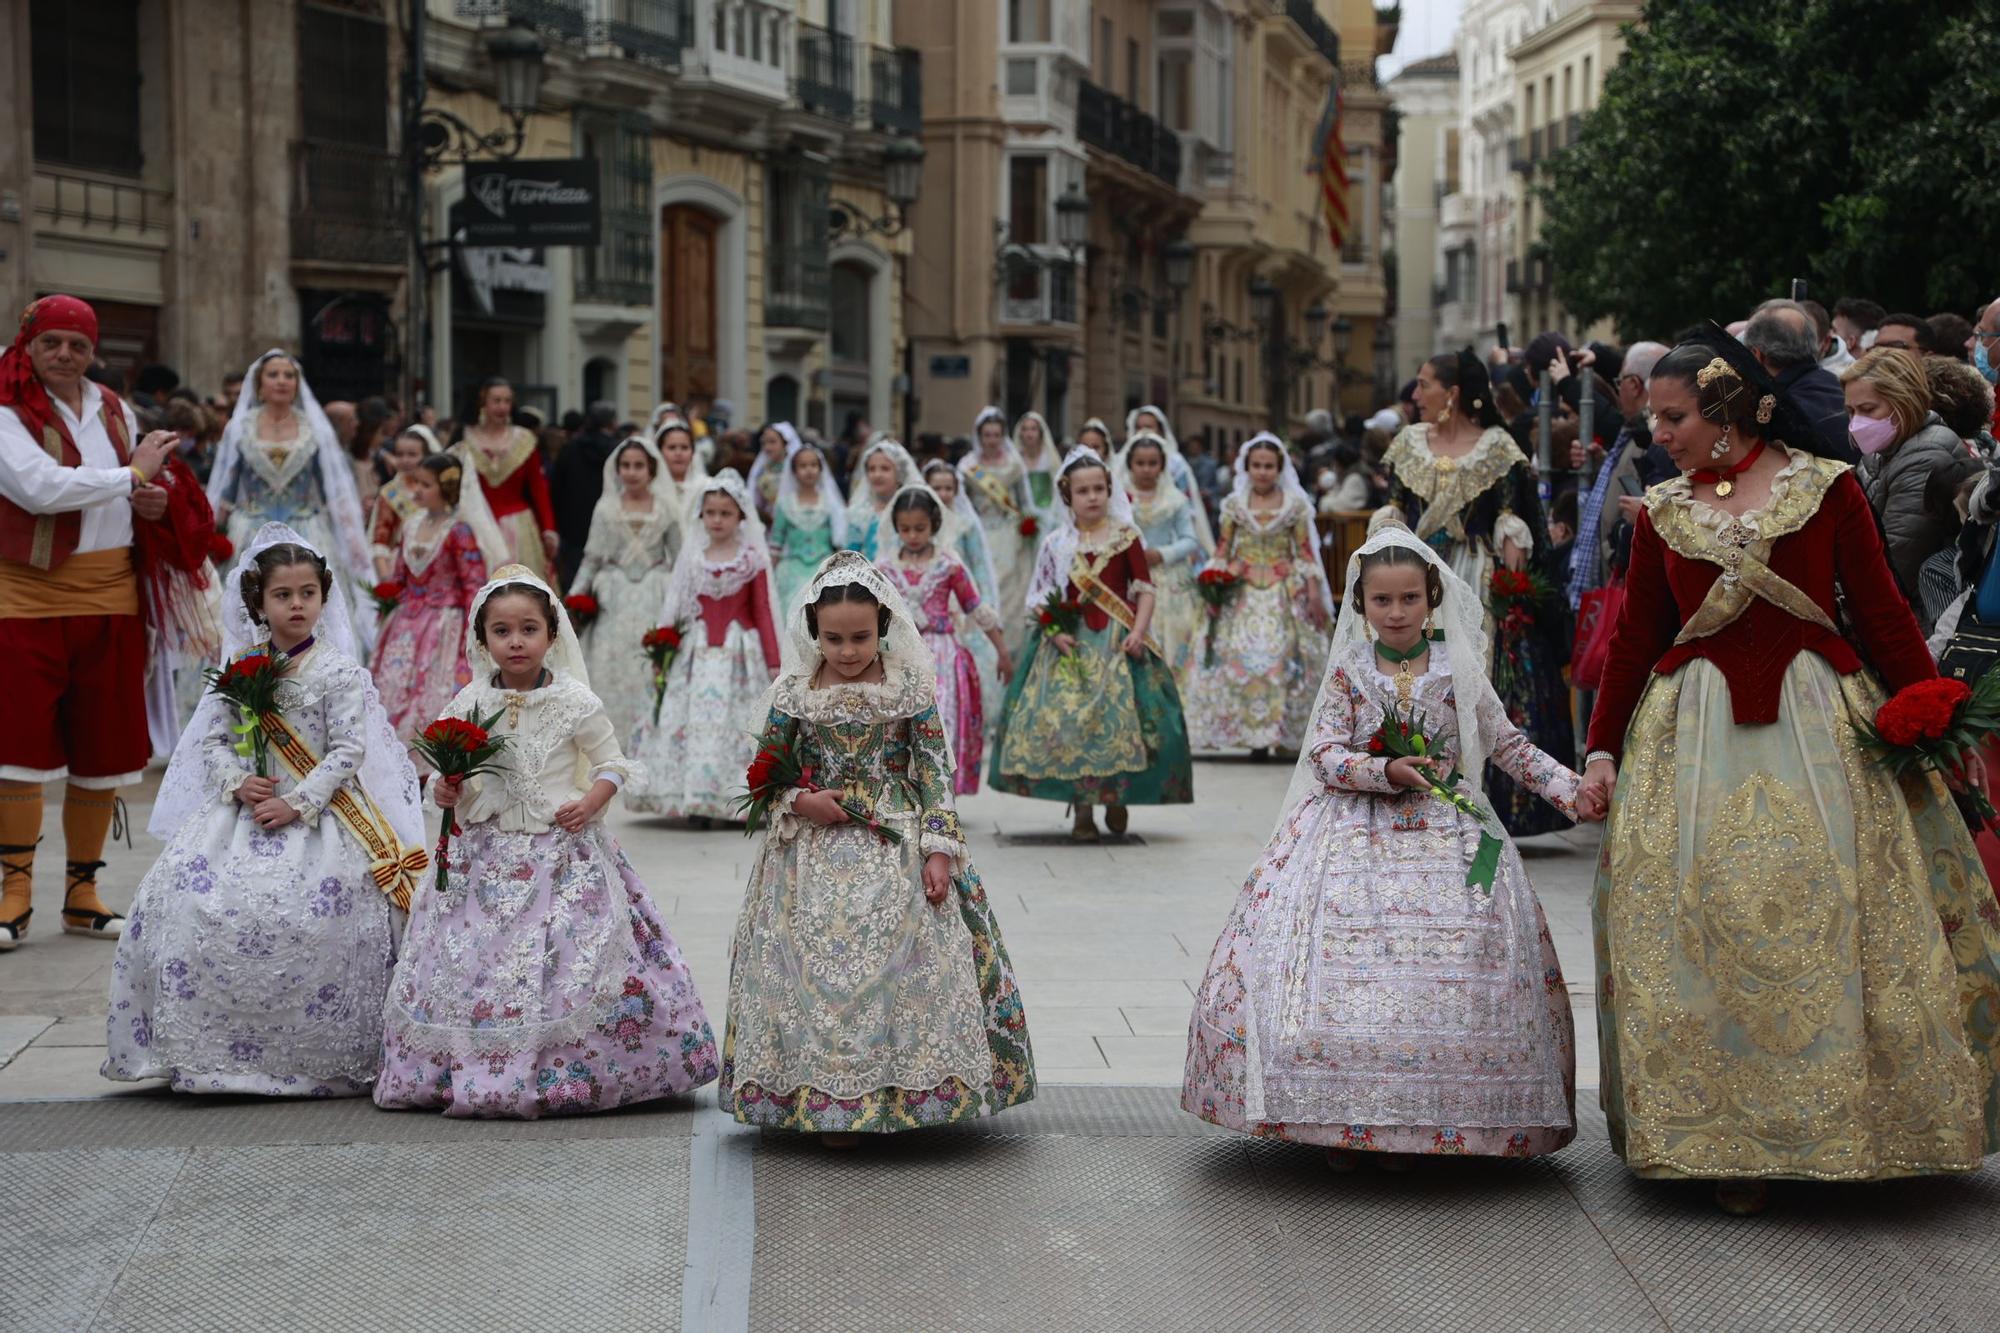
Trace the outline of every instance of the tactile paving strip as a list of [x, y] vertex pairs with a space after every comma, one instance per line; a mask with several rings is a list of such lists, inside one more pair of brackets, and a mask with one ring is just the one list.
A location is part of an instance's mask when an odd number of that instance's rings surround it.
[[674, 1328], [679, 1322], [689, 1152], [687, 1140], [654, 1138], [568, 1144], [516, 1142], [497, 1154], [489, 1146], [352, 1144], [332, 1147], [209, 1148], [194, 1150], [92, 1328], [160, 1333], [319, 1328], [386, 1329], [422, 1333], [475, 1329]]

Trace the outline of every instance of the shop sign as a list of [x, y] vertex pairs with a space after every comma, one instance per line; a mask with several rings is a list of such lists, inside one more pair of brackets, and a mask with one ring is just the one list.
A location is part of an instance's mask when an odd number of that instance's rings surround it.
[[464, 242], [476, 246], [597, 246], [601, 236], [601, 165], [596, 159], [540, 159], [471, 164], [465, 168]]

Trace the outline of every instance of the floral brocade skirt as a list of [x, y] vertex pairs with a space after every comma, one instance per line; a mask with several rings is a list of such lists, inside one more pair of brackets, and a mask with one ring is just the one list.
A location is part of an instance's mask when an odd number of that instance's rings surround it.
[[1939, 778], [1897, 779], [1859, 748], [1853, 723], [1872, 716], [1883, 694], [1866, 674], [1840, 676], [1818, 655], [1803, 652], [1788, 665], [1775, 724], [1736, 725], [1724, 676], [1700, 658], [1650, 684], [1630, 724], [1594, 896], [1603, 1103], [1614, 1146], [1638, 1175], [1856, 1180], [1974, 1170], [2000, 1143], [2000, 912], [1970, 837]]
[[1033, 1059], [1021, 993], [983, 886], [972, 866], [961, 861], [950, 898], [935, 908], [922, 896], [922, 854], [914, 820], [901, 821], [905, 842], [894, 846], [855, 824], [821, 828], [789, 820], [788, 835], [766, 834], [733, 941], [730, 993], [719, 1098], [722, 1108], [744, 1124], [803, 1132], [895, 1132], [991, 1115], [1031, 1099], [1036, 1089]]
[[533, 1119], [546, 1115], [595, 1111], [685, 1092], [712, 1081], [719, 1072], [711, 1027], [685, 962], [622, 849], [596, 824], [580, 834], [509, 832], [484, 822], [465, 829], [453, 840], [449, 885], [442, 895], [429, 874], [417, 894], [386, 1007], [385, 1048], [373, 1098], [382, 1108], [442, 1110], [446, 1116]]
[[[954, 795], [977, 794], [984, 755], [985, 721], [982, 685], [973, 655], [954, 633], [925, 632], [923, 636], [937, 663], [936, 705], [951, 746], [954, 764]], [[968, 621], [966, 628], [970, 633], [979, 633]]]
[[471, 676], [465, 652], [465, 610], [459, 607], [405, 603], [392, 611], [380, 630], [371, 670], [384, 709], [398, 738], [407, 742], [416, 738], [429, 723], [439, 718]]
[[771, 680], [756, 631], [738, 622], [728, 625], [721, 645], [710, 645], [699, 621], [671, 666], [656, 726], [652, 721], [652, 694], [649, 686], [644, 715], [632, 749], [647, 771], [642, 783], [628, 784], [623, 792], [628, 809], [680, 818], [734, 819], [738, 817], [735, 801], [745, 788], [745, 772], [754, 755], [765, 718], [760, 704]]
[[1126, 631], [1114, 621], [1101, 630], [1082, 629], [1074, 652], [1066, 657], [1041, 635], [1028, 644], [1009, 687], [996, 733], [988, 780], [994, 789], [1033, 798], [1076, 804], [1158, 805], [1192, 802], [1192, 763], [1186, 722], [1172, 673], [1155, 653], [1132, 659], [1120, 650]]
[[[1193, 645], [1192, 684], [1188, 697], [1188, 725], [1193, 746], [1202, 750], [1278, 749], [1295, 752], [1303, 743], [1328, 653], [1327, 633], [1306, 619], [1300, 609], [1304, 593], [1293, 590], [1296, 577], [1261, 588], [1243, 582], [1237, 595], [1212, 619], [1203, 614], [1203, 631]], [[1210, 635], [1213, 639], [1215, 666], [1206, 665]]]

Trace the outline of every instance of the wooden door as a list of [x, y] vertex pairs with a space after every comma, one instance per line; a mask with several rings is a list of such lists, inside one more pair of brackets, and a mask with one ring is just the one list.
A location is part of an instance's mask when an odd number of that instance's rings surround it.
[[717, 284], [717, 258], [720, 223], [714, 216], [689, 205], [674, 205], [663, 209], [660, 251], [662, 258], [660, 399], [686, 404], [697, 398], [713, 399], [718, 391]]

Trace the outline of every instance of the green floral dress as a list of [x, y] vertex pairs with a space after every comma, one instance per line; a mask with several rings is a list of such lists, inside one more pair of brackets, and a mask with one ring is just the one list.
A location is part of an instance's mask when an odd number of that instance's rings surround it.
[[[952, 764], [933, 698], [932, 661], [904, 664], [885, 657], [885, 681], [814, 688], [806, 677], [790, 674], [779, 680], [759, 747], [791, 743], [817, 783], [863, 804], [902, 841], [894, 844], [859, 821], [823, 827], [790, 812], [795, 792], [782, 798], [755, 862], [734, 937], [720, 1102], [741, 1123], [807, 1132], [892, 1132], [989, 1115], [1025, 1101], [1034, 1093], [1033, 1059], [1019, 990], [981, 881], [967, 857], [952, 799]], [[932, 852], [948, 853], [955, 862], [952, 897], [934, 908], [923, 895], [922, 865]]]

